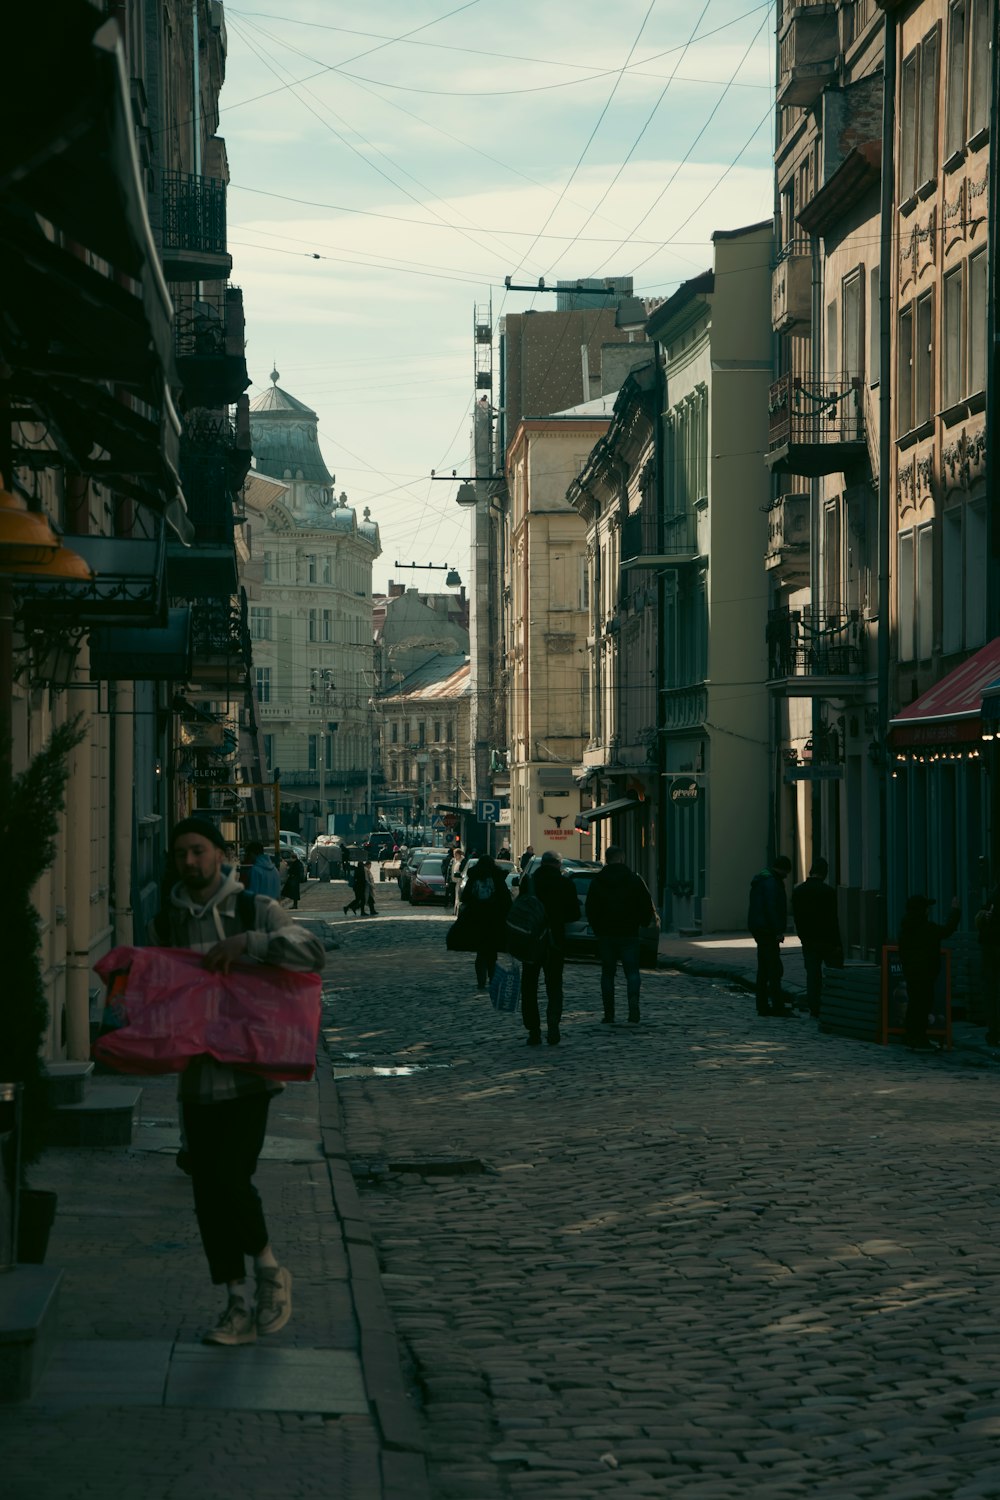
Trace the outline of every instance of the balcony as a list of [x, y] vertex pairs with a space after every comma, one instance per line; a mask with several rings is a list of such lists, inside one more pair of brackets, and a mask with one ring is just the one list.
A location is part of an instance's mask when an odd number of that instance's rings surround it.
[[708, 711], [707, 690], [704, 685], [696, 684], [688, 686], [667, 688], [662, 691], [662, 728], [668, 731], [686, 730], [702, 727], [705, 723]]
[[694, 561], [700, 556], [697, 532], [697, 517], [693, 509], [663, 516], [662, 552], [658, 542], [650, 542], [649, 526], [640, 510], [626, 518], [621, 527], [621, 569], [679, 567]]
[[782, 685], [788, 697], [856, 696], [861, 692], [867, 669], [866, 633], [864, 620], [858, 610], [844, 611], [835, 606], [825, 610], [793, 610], [786, 607], [769, 611], [766, 633], [769, 683]]
[[839, 43], [836, 5], [817, 0], [794, 0], [783, 5], [779, 33], [779, 55], [777, 105], [806, 107], [816, 102], [823, 90], [834, 79]]
[[252, 649], [247, 622], [247, 608], [245, 594], [241, 594], [239, 602], [216, 600], [196, 602], [191, 608], [191, 627], [193, 660], [192, 681], [206, 687], [227, 691], [241, 689], [245, 683], [252, 664]]
[[781, 496], [768, 511], [768, 547], [765, 559], [765, 568], [772, 572], [779, 587], [800, 587], [808, 583], [810, 571], [810, 497], [808, 493], [792, 493]]
[[181, 481], [190, 520], [195, 530], [195, 538], [190, 548], [172, 540], [168, 546], [168, 590], [171, 596], [189, 599], [226, 598], [235, 593], [238, 585], [234, 537], [235, 518], [225, 449], [219, 447], [215, 451], [193, 450], [186, 444], [181, 457]]
[[174, 282], [224, 281], [231, 271], [232, 261], [227, 249], [226, 218], [226, 185], [221, 181], [188, 173], [164, 172], [162, 180], [162, 262], [165, 279]]
[[774, 472], [810, 477], [849, 472], [867, 463], [862, 378], [845, 374], [830, 380], [814, 382], [787, 374], [769, 388], [769, 449], [765, 461]]
[[811, 280], [812, 264], [811, 245], [809, 239], [797, 239], [791, 241], [780, 253], [772, 275], [772, 326], [775, 332], [784, 333], [796, 326], [811, 324]]
[[208, 292], [175, 292], [174, 351], [187, 406], [215, 409], [236, 403], [250, 383], [245, 360], [245, 322], [241, 287], [227, 286], [221, 290]]

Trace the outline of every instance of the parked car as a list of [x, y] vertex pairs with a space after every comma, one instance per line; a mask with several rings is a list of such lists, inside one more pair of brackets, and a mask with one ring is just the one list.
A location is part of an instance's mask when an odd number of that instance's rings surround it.
[[279, 852], [282, 859], [287, 859], [294, 854], [305, 864], [307, 860], [307, 844], [296, 834], [282, 830], [279, 833]]
[[411, 905], [426, 904], [446, 904], [446, 886], [442, 870], [442, 860], [436, 853], [428, 858], [424, 858], [412, 873], [409, 884], [408, 900]]
[[444, 851], [437, 851], [428, 847], [418, 847], [408, 850], [405, 859], [401, 864], [397, 876], [401, 899], [405, 900], [409, 898], [410, 881], [414, 872], [424, 860], [434, 856], [438, 857], [439, 872], [444, 856]]
[[[575, 962], [596, 959], [598, 955], [598, 941], [584, 914], [587, 895], [591, 882], [603, 867], [600, 863], [582, 861], [564, 860], [562, 866], [563, 873], [572, 879], [577, 892], [582, 916], [577, 922], [567, 925], [565, 932], [566, 958]], [[654, 915], [654, 922], [639, 930], [640, 950], [640, 965], [645, 968], [657, 968], [660, 925], [658, 916]], [[534, 855], [520, 878], [534, 874], [541, 864], [541, 857]]]
[[381, 862], [391, 858], [395, 845], [395, 840], [393, 834], [387, 831], [372, 831], [367, 837], [362, 846], [365, 858]]

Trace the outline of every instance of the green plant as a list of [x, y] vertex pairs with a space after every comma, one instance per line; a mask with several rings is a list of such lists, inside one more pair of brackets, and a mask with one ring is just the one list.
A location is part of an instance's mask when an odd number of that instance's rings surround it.
[[5, 1081], [23, 1083], [22, 1163], [35, 1161], [44, 1147], [48, 1102], [40, 1051], [49, 1020], [40, 964], [40, 918], [31, 900], [32, 889], [55, 857], [59, 819], [64, 807], [69, 755], [85, 736], [81, 714], [53, 731], [48, 742], [22, 773], [0, 779], [0, 907], [4, 928], [3, 963], [5, 1000], [0, 1028], [0, 1073]]

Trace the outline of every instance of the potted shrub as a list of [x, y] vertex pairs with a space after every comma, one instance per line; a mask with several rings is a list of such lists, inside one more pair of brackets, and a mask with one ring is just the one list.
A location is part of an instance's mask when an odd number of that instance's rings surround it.
[[55, 1195], [24, 1189], [24, 1170], [38, 1160], [45, 1145], [49, 1101], [43, 1061], [40, 1054], [49, 1019], [40, 963], [40, 919], [31, 899], [32, 890], [55, 856], [59, 819], [64, 807], [69, 755], [83, 737], [82, 720], [79, 716], [54, 730], [48, 742], [21, 774], [0, 776], [0, 909], [4, 917], [2, 1050], [0, 1054], [0, 1081], [21, 1084], [20, 1162], [21, 1166], [21, 1223], [18, 1243], [27, 1253], [23, 1258], [41, 1258], [54, 1210]]

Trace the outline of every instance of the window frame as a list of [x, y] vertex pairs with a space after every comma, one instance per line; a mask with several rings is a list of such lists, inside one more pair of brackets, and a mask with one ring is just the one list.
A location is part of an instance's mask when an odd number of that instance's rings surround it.
[[[940, 344], [940, 402], [942, 409], [950, 409], [965, 400], [968, 394], [966, 340], [967, 315], [965, 309], [965, 261], [946, 271], [941, 279], [942, 299], [942, 326]], [[949, 344], [953, 338], [958, 344], [954, 356]], [[951, 306], [952, 299], [957, 295], [957, 308]]]

